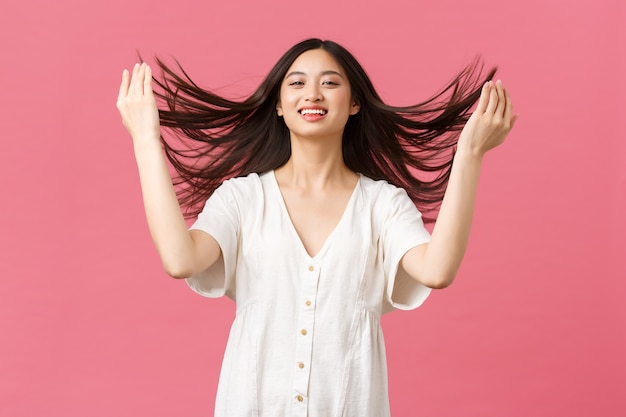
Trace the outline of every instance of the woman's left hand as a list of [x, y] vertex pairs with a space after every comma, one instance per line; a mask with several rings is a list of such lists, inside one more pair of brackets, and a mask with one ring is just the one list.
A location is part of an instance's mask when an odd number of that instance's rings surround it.
[[501, 144], [513, 127], [519, 116], [512, 113], [512, 103], [507, 90], [503, 86], [502, 82], [499, 79], [496, 83], [490, 81], [484, 84], [477, 107], [463, 129], [460, 136], [458, 146], [459, 151], [465, 150], [469, 151], [472, 155], [482, 156], [488, 151]]

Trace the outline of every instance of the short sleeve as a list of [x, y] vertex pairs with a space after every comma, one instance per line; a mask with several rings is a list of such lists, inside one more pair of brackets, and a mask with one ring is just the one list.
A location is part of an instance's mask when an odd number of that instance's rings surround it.
[[403, 189], [395, 188], [389, 201], [389, 210], [381, 234], [383, 254], [383, 266], [387, 280], [383, 312], [388, 312], [394, 309], [410, 310], [419, 307], [430, 294], [431, 289], [416, 281], [399, 268], [401, 259], [410, 249], [430, 241], [430, 235], [424, 226], [421, 214]]
[[235, 296], [235, 275], [239, 233], [240, 217], [237, 203], [233, 193], [231, 180], [219, 186], [207, 201], [202, 211], [190, 229], [206, 232], [216, 240], [220, 247], [222, 254], [218, 260], [210, 267], [203, 271], [186, 279], [187, 283], [191, 289], [203, 296], [216, 298], [225, 295], [234, 300]]

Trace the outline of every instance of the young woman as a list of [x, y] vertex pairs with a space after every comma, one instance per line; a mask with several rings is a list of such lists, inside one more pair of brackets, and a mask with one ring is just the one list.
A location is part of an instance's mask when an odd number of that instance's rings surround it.
[[[334, 42], [311, 39], [295, 45], [277, 62], [257, 91], [244, 101], [231, 101], [197, 87], [181, 69], [175, 71], [159, 61], [163, 73], [157, 94], [152, 91], [152, 71], [145, 63], [123, 73], [117, 106], [133, 141], [150, 232], [168, 275], [185, 279], [193, 290], [208, 297], [227, 295], [237, 302], [237, 311], [224, 357], [216, 404], [215, 416], [389, 416], [385, 351], [379, 316], [395, 308], [410, 309], [420, 305], [432, 289], [451, 285], [467, 246], [481, 162], [487, 151], [502, 143], [516, 121], [508, 93], [500, 81], [490, 82], [493, 71], [480, 81], [474, 67], [469, 67], [436, 97], [413, 107], [393, 107], [383, 103], [360, 65], [349, 52]], [[199, 217], [188, 231], [162, 149], [179, 174], [181, 204]], [[438, 213], [432, 236], [425, 230], [421, 212]], [[160, 124], [177, 134], [183, 145], [161, 139]], [[155, 95], [167, 104], [167, 109], [157, 110]], [[478, 99], [477, 108], [469, 118], [469, 110]]]

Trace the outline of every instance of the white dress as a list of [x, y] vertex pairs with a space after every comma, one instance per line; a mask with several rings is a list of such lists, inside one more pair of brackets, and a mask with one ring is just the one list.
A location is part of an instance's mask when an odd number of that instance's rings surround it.
[[424, 227], [420, 214], [404, 191], [383, 181], [374, 181], [361, 175], [341, 219], [317, 255], [311, 258], [306, 251], [290, 219], [272, 170], [260, 176], [255, 174], [226, 181], [209, 199], [192, 228], [204, 231], [214, 237], [220, 245], [223, 255], [211, 268], [186, 280], [190, 287], [203, 296], [219, 297], [225, 294], [236, 302], [236, 316], [232, 326], [223, 361], [216, 401], [215, 417], [281, 417], [285, 416], [314, 417], [384, 417], [389, 415], [386, 358], [380, 319], [382, 314], [395, 308], [410, 309], [419, 307], [431, 290], [407, 276], [396, 275], [400, 259], [410, 248], [427, 242], [430, 236]]

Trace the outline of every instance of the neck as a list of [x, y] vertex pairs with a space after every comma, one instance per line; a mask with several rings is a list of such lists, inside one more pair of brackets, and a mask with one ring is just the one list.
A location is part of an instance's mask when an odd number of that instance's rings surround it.
[[311, 139], [304, 139], [291, 136], [291, 157], [285, 165], [276, 170], [276, 174], [283, 184], [303, 189], [323, 189], [353, 182], [357, 176], [344, 163], [342, 151], [341, 137], [326, 139], [319, 138]]

